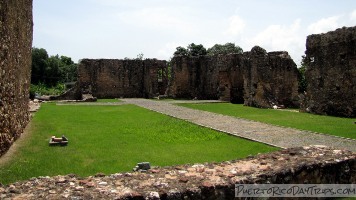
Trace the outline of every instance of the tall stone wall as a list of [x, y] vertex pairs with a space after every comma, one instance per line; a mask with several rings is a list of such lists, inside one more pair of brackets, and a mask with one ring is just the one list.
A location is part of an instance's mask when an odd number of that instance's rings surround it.
[[32, 21], [32, 0], [0, 0], [0, 156], [4, 154], [15, 140], [20, 136], [29, 119], [28, 106], [30, 81], [31, 59], [32, 35], [33, 22]]
[[356, 27], [351, 27], [349, 28], [342, 28], [325, 34], [311, 35], [307, 37], [306, 48], [306, 60], [307, 64], [306, 77], [308, 84], [305, 103], [302, 108], [303, 110], [318, 114], [348, 117], [356, 117]]
[[165, 61], [153, 59], [139, 60], [128, 60], [106, 59], [83, 59], [78, 66], [78, 79], [77, 88], [81, 94], [89, 93], [98, 98], [113, 98], [124, 97], [129, 98], [134, 97], [147, 98], [151, 98], [158, 95], [160, 91], [165, 91], [165, 88], [160, 88], [168, 84], [166, 76], [162, 77], [159, 77], [159, 73], [165, 74], [167, 66]]
[[250, 52], [244, 53], [248, 60], [244, 69], [244, 84], [245, 94], [244, 98], [245, 100], [244, 104], [250, 106], [266, 108], [269, 108], [274, 105], [279, 106], [294, 107], [298, 106], [298, 71], [296, 65], [287, 52], [284, 51], [267, 53], [263, 48], [256, 46]]
[[187, 98], [210, 99], [218, 99], [235, 102], [242, 101], [243, 84], [242, 73], [242, 66], [240, 63], [243, 59], [241, 54], [229, 54], [231, 55], [207, 56], [192, 57], [184, 56], [175, 56], [172, 60], [172, 78], [169, 89], [169, 96], [176, 98]]
[[172, 68], [172, 80], [170, 87], [169, 94], [175, 98], [194, 98], [196, 97], [200, 99], [217, 99], [218, 97], [217, 92], [219, 80], [218, 75], [218, 70], [215, 66], [217, 59], [216, 57], [198, 57], [176, 56], [171, 60]]
[[251, 51], [243, 54], [234, 54], [214, 56], [205, 56], [195, 57], [177, 56], [172, 59], [172, 79], [169, 88], [168, 95], [177, 98], [219, 99], [236, 103], [243, 103], [249, 106], [261, 107], [268, 108], [274, 105], [281, 105], [294, 107], [298, 105], [298, 71], [296, 65], [287, 52], [272, 52], [268, 53], [263, 49], [259, 47], [254, 47]]

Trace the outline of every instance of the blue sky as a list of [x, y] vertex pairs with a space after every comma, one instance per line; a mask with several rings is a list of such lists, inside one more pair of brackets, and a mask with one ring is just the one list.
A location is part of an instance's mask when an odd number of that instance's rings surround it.
[[51, 56], [57, 54], [72, 57], [74, 61], [84, 58], [135, 58], [138, 54], [143, 53], [145, 58], [169, 59], [178, 46], [186, 46], [191, 43], [203, 44], [207, 49], [217, 43], [224, 44], [230, 41], [242, 47], [244, 51], [249, 51], [253, 46], [258, 45], [269, 51], [287, 50], [298, 65], [305, 50], [305, 43], [307, 35], [328, 32], [344, 26], [356, 26], [356, 0], [350, 0], [270, 0], [266, 1], [258, 0], [154, 0], [62, 0], [58, 1], [42, 0], [34, 0], [34, 35], [33, 46], [46, 49]]

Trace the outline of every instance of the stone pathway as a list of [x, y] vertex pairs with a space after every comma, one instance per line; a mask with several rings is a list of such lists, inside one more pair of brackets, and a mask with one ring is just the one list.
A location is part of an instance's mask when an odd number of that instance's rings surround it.
[[[233, 135], [248, 139], [283, 148], [287, 148], [314, 145], [323, 145], [340, 149], [347, 149], [356, 152], [356, 140], [337, 137], [325, 134], [321, 134], [289, 128], [276, 126], [258, 122], [238, 118], [205, 111], [196, 110], [174, 105], [171, 103], [178, 103], [175, 101], [156, 101], [144, 99], [123, 99], [124, 102], [137, 105], [148, 109], [157, 112], [194, 123], [206, 127]], [[191, 101], [197, 103], [200, 101]]]

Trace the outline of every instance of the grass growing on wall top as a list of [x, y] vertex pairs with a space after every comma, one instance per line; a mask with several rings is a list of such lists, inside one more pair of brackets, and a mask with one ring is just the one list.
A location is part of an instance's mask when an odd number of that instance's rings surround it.
[[[35, 115], [31, 123], [31, 132], [29, 137], [18, 150], [9, 162], [0, 166], [0, 182], [4, 184], [40, 176], [66, 175], [72, 173], [82, 176], [87, 176], [102, 172], [107, 174], [126, 171], [130, 171], [139, 162], [148, 161], [154, 166], [164, 166], [190, 163], [215, 162], [240, 158], [259, 153], [273, 151], [278, 149], [266, 145], [238, 138], [204, 128], [132, 105], [110, 106], [87, 106], [83, 105], [73, 106], [57, 106], [53, 103], [42, 104], [41, 109]], [[70, 139], [67, 147], [48, 147], [48, 140], [53, 135], [60, 136], [64, 134]]]
[[306, 113], [292, 112], [284, 110], [262, 109], [245, 106], [241, 104], [221, 103], [205, 103], [203, 104], [179, 104], [180, 106], [207, 111], [253, 120], [270, 124], [283, 126], [312, 131], [327, 134], [356, 139], [356, 126], [354, 123], [356, 120], [355, 118], [344, 118], [329, 116], [325, 116], [317, 115]]

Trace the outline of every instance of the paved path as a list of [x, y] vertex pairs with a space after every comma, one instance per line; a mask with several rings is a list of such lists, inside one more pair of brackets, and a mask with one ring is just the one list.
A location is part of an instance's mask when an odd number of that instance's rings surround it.
[[[264, 143], [283, 148], [296, 147], [311, 145], [323, 145], [341, 149], [347, 149], [356, 152], [356, 140], [341, 138], [324, 134], [319, 134], [295, 129], [276, 126], [258, 122], [238, 118], [205, 111], [196, 110], [174, 105], [171, 103], [178, 103], [175, 101], [156, 101], [144, 99], [123, 99], [124, 102], [137, 105], [148, 109], [154, 111], [177, 118], [185, 120], [196, 124], [233, 135]], [[192, 101], [197, 103], [200, 101]]]

